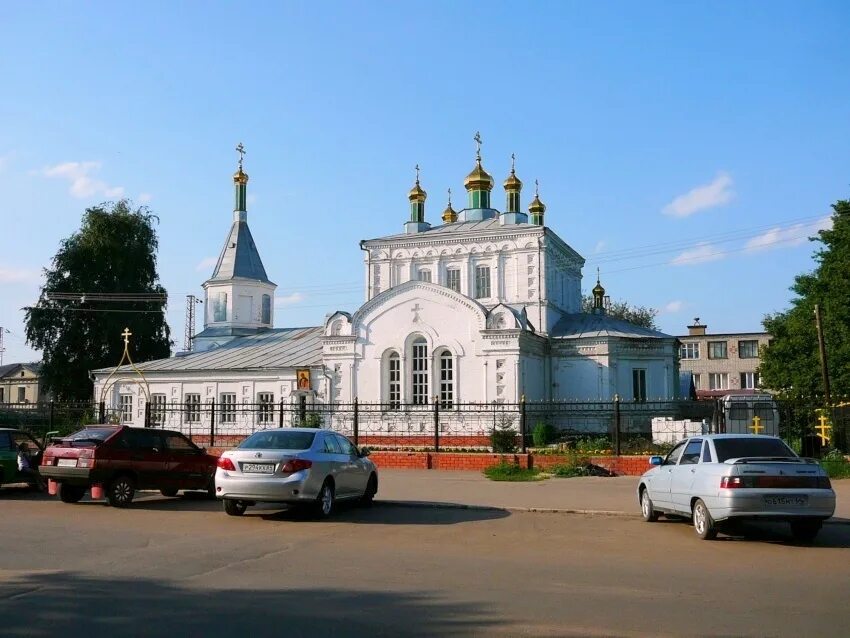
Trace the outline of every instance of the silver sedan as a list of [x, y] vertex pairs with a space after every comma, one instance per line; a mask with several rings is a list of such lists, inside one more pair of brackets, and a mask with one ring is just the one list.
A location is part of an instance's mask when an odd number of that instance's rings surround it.
[[330, 516], [338, 500], [358, 500], [366, 505], [371, 503], [378, 489], [377, 466], [346, 437], [330, 431], [306, 428], [288, 428], [260, 431], [246, 438], [236, 449], [224, 452], [219, 459], [215, 476], [216, 496], [223, 500], [225, 512], [236, 517], [242, 515], [248, 506], [261, 502], [268, 502], [311, 505], [320, 517]]
[[666, 458], [655, 456], [649, 460], [654, 467], [641, 476], [637, 492], [643, 518], [648, 522], [656, 521], [661, 513], [691, 518], [696, 532], [702, 539], [714, 539], [723, 524], [739, 520], [768, 520], [789, 522], [792, 534], [798, 541], [812, 541], [818, 533], [824, 520], [832, 517], [835, 507], [835, 494], [825, 470], [815, 461], [798, 457], [780, 438], [771, 436], [726, 434], [699, 436], [687, 439], [676, 445]]

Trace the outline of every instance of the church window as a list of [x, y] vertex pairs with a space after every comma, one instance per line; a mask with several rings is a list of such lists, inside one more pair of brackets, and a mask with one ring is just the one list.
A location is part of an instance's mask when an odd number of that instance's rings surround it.
[[380, 265], [373, 265], [373, 291], [375, 295], [381, 292], [381, 270]]
[[266, 424], [274, 422], [275, 411], [274, 394], [269, 392], [261, 392], [257, 394], [258, 406], [258, 422]]
[[456, 292], [460, 293], [461, 289], [460, 270], [456, 268], [451, 268], [446, 271], [446, 286]]
[[431, 271], [428, 269], [420, 269], [418, 272], [418, 281], [431, 282], [432, 280], [431, 275]]
[[192, 393], [187, 393], [184, 398], [184, 422], [189, 423], [196, 423], [200, 422], [200, 410], [201, 398], [200, 394]]
[[477, 266], [475, 270], [475, 299], [488, 298], [491, 296], [490, 277], [490, 266]]
[[647, 396], [646, 387], [646, 369], [633, 369], [633, 397], [634, 401], [646, 401]]
[[332, 323], [331, 330], [331, 335], [336, 336], [341, 335], [342, 325], [341, 321], [337, 320]]
[[227, 292], [218, 292], [213, 298], [213, 321], [218, 322], [222, 322], [227, 321]]
[[221, 423], [235, 423], [236, 419], [236, 393], [222, 393], [220, 396], [221, 409], [220, 420]]
[[133, 396], [130, 394], [120, 394], [120, 416], [122, 424], [132, 422], [133, 418], [132, 409], [133, 411]]
[[155, 425], [161, 425], [165, 422], [166, 400], [166, 394], [151, 394], [151, 408], [150, 412], [151, 416], [151, 423]]
[[452, 408], [454, 401], [454, 382], [453, 357], [450, 351], [443, 351], [440, 355], [439, 359], [440, 367], [440, 403], [442, 408]]
[[271, 295], [262, 295], [262, 323], [267, 324], [271, 323]]
[[389, 404], [391, 409], [397, 409], [400, 407], [401, 393], [401, 371], [400, 358], [398, 352], [393, 352], [388, 359], [388, 394]]
[[429, 389], [428, 378], [428, 348], [427, 343], [424, 338], [420, 337], [413, 342], [412, 349], [412, 397], [414, 405], [426, 405], [428, 402]]

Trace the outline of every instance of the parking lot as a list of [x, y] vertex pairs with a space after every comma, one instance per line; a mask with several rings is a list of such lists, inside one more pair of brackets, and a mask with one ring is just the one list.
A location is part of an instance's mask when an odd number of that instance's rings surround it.
[[782, 529], [759, 528], [753, 536], [701, 543], [688, 525], [676, 523], [643, 524], [638, 518], [466, 509], [417, 508], [379, 505], [371, 509], [344, 508], [329, 522], [316, 522], [300, 513], [254, 507], [242, 518], [226, 517], [217, 502], [191, 496], [169, 499], [149, 493], [124, 511], [85, 501], [74, 506], [16, 488], [0, 489], [0, 615], [3, 634], [18, 636], [91, 635], [277, 635], [300, 636], [363, 635], [785, 635], [850, 635], [846, 597], [850, 574], [850, 525], [828, 525], [813, 547], [793, 546]]

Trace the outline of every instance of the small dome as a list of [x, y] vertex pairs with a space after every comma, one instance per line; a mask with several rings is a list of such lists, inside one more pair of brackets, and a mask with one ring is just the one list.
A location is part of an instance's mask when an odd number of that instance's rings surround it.
[[528, 209], [530, 213], [542, 214], [546, 211], [546, 206], [540, 200], [538, 195], [537, 194], [529, 205]]
[[510, 175], [506, 179], [503, 184], [505, 191], [520, 191], [523, 185], [520, 179], [516, 177], [514, 170], [512, 168]]
[[603, 286], [601, 284], [599, 280], [597, 280], [597, 284], [596, 285], [592, 290], [592, 292], [594, 296], [603, 297], [605, 294], [605, 290]]
[[458, 218], [457, 213], [452, 207], [450, 202], [442, 214], [442, 218], [443, 222], [447, 224], [456, 222]]
[[240, 167], [237, 171], [233, 176], [233, 182], [244, 185], [248, 183], [249, 179], [248, 174], [243, 171]]
[[427, 197], [427, 193], [421, 187], [418, 179], [417, 178], [415, 185], [410, 191], [408, 197], [411, 202], [415, 201], [419, 201], [424, 202]]
[[480, 157], [477, 161], [476, 166], [464, 180], [464, 185], [467, 191], [474, 190], [485, 190], [490, 191], [493, 187], [493, 178], [482, 167]]

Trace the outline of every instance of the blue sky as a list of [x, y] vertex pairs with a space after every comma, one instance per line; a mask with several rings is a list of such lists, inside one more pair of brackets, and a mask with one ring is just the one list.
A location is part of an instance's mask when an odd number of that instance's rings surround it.
[[[166, 3], [49, 2], [8, 4], [0, 26], [0, 76], [4, 77], [0, 137], [0, 326], [7, 328], [5, 362], [36, 358], [23, 342], [23, 307], [36, 301], [41, 273], [65, 236], [77, 229], [84, 207], [123, 195], [148, 205], [160, 218], [160, 276], [172, 299], [167, 312], [178, 345], [182, 342], [184, 295], [199, 292], [230, 226], [236, 142], [244, 142], [249, 183], [249, 221], [270, 278], [278, 284], [277, 325], [317, 325], [329, 310], [356, 308], [362, 298], [362, 259], [358, 240], [401, 231], [415, 164], [420, 163], [429, 221], [437, 224], [448, 187], [463, 201], [462, 179], [473, 166], [475, 130], [484, 136], [483, 163], [501, 185], [515, 152], [526, 205], [539, 178], [547, 224], [586, 258], [584, 289], [592, 288], [597, 264], [611, 297], [662, 309], [658, 322], [665, 331], [679, 335], [696, 315], [714, 332], [759, 330], [763, 314], [787, 308], [793, 276], [812, 267], [812, 244], [806, 241], [837, 199], [850, 196], [850, 51], [845, 44], [850, 5], [845, 2], [568, 2]], [[493, 200], [503, 206], [500, 185]]]

